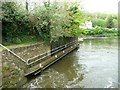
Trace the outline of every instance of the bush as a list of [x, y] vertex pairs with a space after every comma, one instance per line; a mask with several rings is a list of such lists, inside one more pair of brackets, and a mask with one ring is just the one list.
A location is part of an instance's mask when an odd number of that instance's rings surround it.
[[[45, 41], [46, 42], [51, 42], [59, 40], [60, 37], [75, 37], [79, 36], [81, 32], [80, 31], [79, 26], [83, 17], [82, 18], [82, 13], [77, 7], [79, 6], [76, 4], [69, 4], [65, 3], [64, 5], [65, 5], [64, 7], [60, 5], [60, 4], [56, 2], [52, 3], [48, 2], [43, 5], [39, 5], [38, 7], [34, 8], [32, 13], [22, 8], [23, 7], [14, 2], [3, 2], [2, 6], [3, 14], [2, 20], [3, 28], [3, 44], [14, 43], [12, 44], [21, 43], [25, 41], [27, 42], [27, 39], [29, 40], [28, 41], [31, 41], [31, 36], [38, 38], [36, 39], [41, 39]], [[27, 38], [28, 37], [29, 37], [29, 39]], [[25, 37], [22, 37], [23, 36]]]
[[81, 30], [83, 35], [87, 35], [98, 36], [117, 36], [118, 35], [118, 31], [107, 28], [97, 27], [96, 27], [92, 29], [83, 29]]

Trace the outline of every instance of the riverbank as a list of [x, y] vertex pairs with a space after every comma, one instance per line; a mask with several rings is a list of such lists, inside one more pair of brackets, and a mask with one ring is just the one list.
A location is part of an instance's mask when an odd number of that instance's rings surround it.
[[[68, 43], [70, 44], [66, 44], [62, 47], [58, 49], [53, 52], [52, 53], [53, 55], [51, 56], [51, 50], [50, 46], [47, 46], [47, 44], [43, 43], [32, 44], [20, 47], [12, 48], [9, 50], [2, 50], [1, 54], [2, 56], [2, 67], [1, 65], [2, 71], [2, 87], [5, 88], [20, 87], [28, 81], [31, 79], [26, 77], [30, 74], [34, 74], [33, 73], [34, 70], [34, 73], [38, 73], [42, 71], [55, 62], [66, 55], [72, 51], [77, 48], [78, 44], [78, 42], [76, 41], [73, 42]], [[48, 52], [49, 50], [50, 52]]]
[[84, 36], [81, 38], [85, 39], [89, 39], [102, 38], [118, 38], [118, 36], [113, 36], [107, 37], [101, 36], [103, 37], [99, 36]]
[[88, 29], [81, 29], [81, 32], [83, 36], [87, 36], [98, 37], [117, 37], [119, 35], [119, 31], [118, 30], [114, 30], [110, 28], [94, 27], [96, 28]]
[[93, 36], [82, 36], [84, 37], [80, 37], [79, 36], [78, 41], [81, 40], [79, 41], [83, 40], [82, 41], [86, 40], [99, 39], [107, 39], [107, 38], [109, 39], [112, 38], [110, 39], [115, 38], [117, 40], [120, 38], [117, 36], [106, 37], [102, 37], [98, 36], [97, 37]]
[[25, 72], [25, 70], [28, 68], [25, 66], [28, 59], [32, 57], [34, 57], [43, 53], [51, 49], [50, 48], [50, 47], [45, 44], [41, 42], [38, 43], [32, 44], [22, 45], [24, 46], [19, 45], [21, 46], [15, 46], [8, 49], [10, 50], [2, 49], [2, 51], [0, 53], [1, 53], [2, 61], [2, 67], [1, 65], [2, 71], [2, 87], [4, 88], [19, 87], [25, 83], [26, 81], [27, 83], [27, 78], [24, 76]]

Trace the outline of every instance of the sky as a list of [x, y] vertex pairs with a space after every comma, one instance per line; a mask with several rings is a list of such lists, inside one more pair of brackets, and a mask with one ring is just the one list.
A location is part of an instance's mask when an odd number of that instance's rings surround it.
[[118, 3], [120, 0], [82, 0], [82, 3], [84, 10], [91, 12], [96, 12], [109, 13], [118, 13]]
[[[120, 0], [66, 0], [64, 1], [72, 2], [76, 1], [80, 2], [82, 6], [85, 11], [94, 12], [92, 13], [96, 12], [109, 13], [118, 13], [118, 3]], [[48, 1], [46, 0], [26, 0], [29, 1], [33, 1], [31, 2], [35, 1], [33, 2], [42, 1]], [[65, 0], [57, 0], [56, 1], [62, 2]], [[27, 1], [25, 0], [16, 0], [19, 1]], [[49, 1], [53, 1], [55, 0], [51, 0]]]

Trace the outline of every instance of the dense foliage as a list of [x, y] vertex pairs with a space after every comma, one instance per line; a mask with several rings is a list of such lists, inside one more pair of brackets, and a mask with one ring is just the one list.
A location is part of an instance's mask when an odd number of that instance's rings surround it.
[[86, 36], [94, 36], [105, 37], [118, 36], [118, 31], [116, 30], [111, 29], [107, 28], [100, 27], [96, 27], [92, 29], [81, 29], [82, 34]]
[[81, 11], [78, 9], [78, 5], [76, 4], [70, 4], [64, 3], [64, 5], [60, 5], [62, 4], [56, 2], [52, 3], [48, 2], [44, 2], [43, 6], [42, 4], [41, 4], [37, 6], [31, 11], [28, 10], [28, 8], [26, 9], [14, 2], [4, 2], [2, 5], [3, 15], [2, 19], [3, 29], [3, 44], [6, 43], [4, 44], [14, 43], [12, 44], [24, 42], [31, 40], [37, 40], [41, 39], [47, 42], [51, 42], [56, 41], [61, 37], [78, 37], [76, 36], [80, 35], [80, 30], [79, 26], [81, 22], [82, 18], [83, 19]]
[[92, 29], [86, 28], [80, 30], [82, 34], [82, 35], [97, 36], [105, 37], [108, 36], [108, 37], [113, 36], [118, 36], [118, 32], [119, 33], [117, 29], [118, 25], [118, 19], [117, 21], [118, 18], [116, 14], [112, 14], [100, 13], [92, 13], [84, 12], [85, 14], [86, 20], [90, 20], [92, 22], [92, 26], [93, 28]]
[[34, 33], [32, 29], [32, 25], [29, 18], [30, 18], [30, 15], [21, 7], [17, 5], [15, 4], [17, 3], [11, 2], [6, 2], [2, 4], [3, 17], [2, 18], [2, 28], [3, 26], [2, 31], [3, 39], [3, 43], [20, 43], [26, 41], [24, 42], [28, 41], [24, 39], [32, 40], [30, 39], [35, 39], [34, 35], [32, 34]]
[[117, 18], [118, 20], [117, 14], [113, 14], [99, 13], [90, 13], [86, 12], [85, 15], [86, 13], [86, 20], [91, 20], [93, 24], [93, 27], [100, 26], [98, 27], [109, 28], [117, 28], [118, 26], [118, 22]]
[[[86, 12], [83, 15], [83, 12], [78, 8], [79, 6], [80, 5], [76, 3], [72, 3], [64, 2], [64, 4], [59, 2], [51, 2], [51, 4], [48, 0], [48, 2], [44, 2], [43, 4], [39, 4], [34, 7], [33, 10], [29, 10], [28, 5], [30, 4], [26, 4], [26, 7], [24, 7], [18, 3], [12, 2], [3, 2], [2, 7], [2, 23], [3, 31], [2, 29], [3, 37], [3, 44], [14, 44], [23, 43], [41, 40], [51, 43], [51, 42], [55, 42], [59, 40], [60, 38], [65, 37], [78, 37], [82, 35], [96, 35], [105, 36], [114, 35], [112, 34], [117, 35], [117, 31], [114, 31], [110, 28], [117, 28], [118, 24], [116, 15], [108, 14], [95, 13], [93, 14]], [[84, 20], [91, 20], [93, 24], [94, 29], [80, 29], [79, 27]]]

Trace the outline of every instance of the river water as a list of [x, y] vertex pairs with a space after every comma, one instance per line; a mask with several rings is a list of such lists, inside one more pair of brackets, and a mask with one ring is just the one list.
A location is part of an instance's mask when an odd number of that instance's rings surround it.
[[74, 88], [117, 88], [118, 86], [118, 42], [117, 38], [90, 38], [92, 39], [87, 39], [80, 43], [79, 48], [75, 50], [57, 62], [51, 66], [43, 72], [37, 76], [25, 85], [22, 87], [33, 88]]

